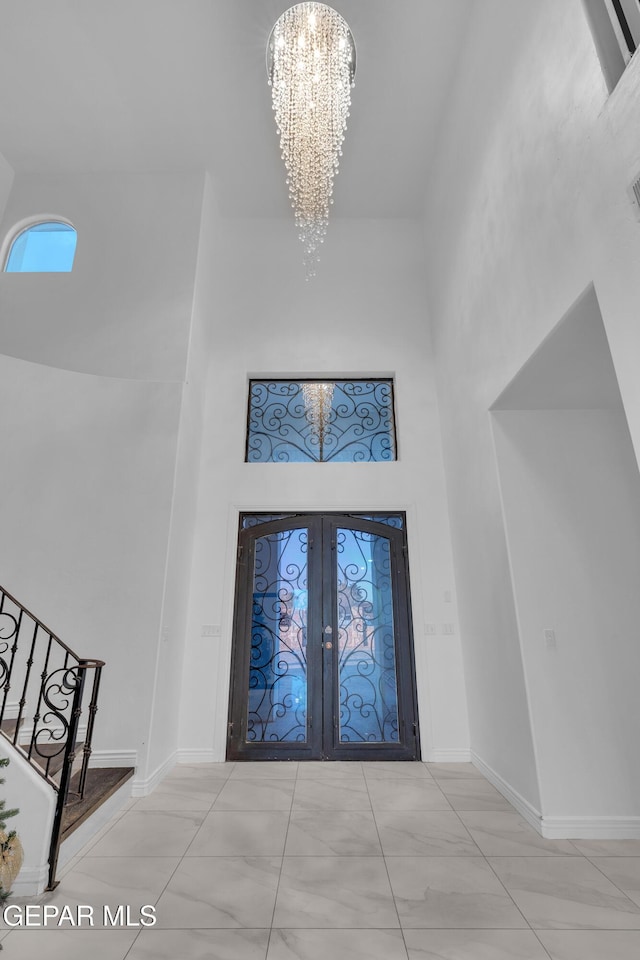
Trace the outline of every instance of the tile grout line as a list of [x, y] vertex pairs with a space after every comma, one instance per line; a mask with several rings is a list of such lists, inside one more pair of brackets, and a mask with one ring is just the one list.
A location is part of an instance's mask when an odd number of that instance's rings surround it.
[[[584, 856], [584, 859], [591, 863], [605, 879], [615, 887], [636, 909], [640, 914], [640, 904], [636, 903], [618, 884], [605, 874], [603, 870], [594, 861], [595, 858]], [[623, 861], [630, 858], [621, 857], [619, 858], [614, 857], [609, 859], [619, 859]]]
[[472, 840], [478, 848], [481, 855], [505, 890], [505, 891], [527, 924], [529, 930], [533, 935], [548, 958], [553, 960], [551, 955], [540, 939], [536, 931], [531, 925], [520, 909], [501, 879], [496, 873], [492, 865], [475, 840], [460, 816], [460, 812], [477, 812], [475, 811], [460, 811], [456, 810], [455, 812], [463, 827], [469, 834]]
[[459, 811], [454, 809], [453, 811], [455, 814], [462, 827], [478, 851], [478, 854], [482, 857], [486, 858], [482, 850], [469, 829], [460, 815], [460, 813], [465, 811]]
[[381, 839], [377, 820], [372, 798], [369, 789], [369, 782], [364, 769], [363, 774], [376, 831], [387, 878], [398, 922], [398, 926], [402, 937], [403, 944], [407, 959], [409, 960], [409, 949], [405, 937], [404, 929], [402, 924], [394, 891], [389, 872], [387, 861]]
[[289, 808], [289, 815], [282, 850], [280, 866], [274, 899], [265, 955], [265, 960], [267, 960], [271, 945], [271, 942], [274, 929], [274, 923], [283, 870], [285, 857], [285, 853], [291, 821], [291, 817], [299, 774], [299, 762], [297, 762], [295, 773], [293, 790], [291, 794], [291, 800]]
[[483, 857], [489, 868], [500, 884], [518, 912], [522, 917], [528, 929], [535, 933], [533, 928], [522, 911], [493, 866], [490, 862], [488, 857], [481, 851]]

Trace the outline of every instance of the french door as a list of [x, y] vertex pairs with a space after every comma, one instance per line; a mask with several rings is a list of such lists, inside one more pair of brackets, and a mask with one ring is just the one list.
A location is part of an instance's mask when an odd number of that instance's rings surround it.
[[412, 635], [411, 636], [404, 514], [382, 515], [305, 514], [273, 517], [259, 514], [242, 516], [239, 541], [227, 759], [419, 759]]

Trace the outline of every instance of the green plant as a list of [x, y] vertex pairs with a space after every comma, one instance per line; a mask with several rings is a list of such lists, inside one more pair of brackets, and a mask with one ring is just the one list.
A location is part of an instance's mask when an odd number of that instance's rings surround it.
[[[6, 833], [6, 820], [18, 814], [19, 809], [5, 809], [6, 800], [0, 798], [0, 858], [4, 859], [5, 856], [9, 851], [16, 837], [16, 831], [12, 830]], [[5, 890], [0, 882], [0, 901], [5, 901], [10, 894], [10, 890]], [[9, 763], [9, 758], [4, 757], [0, 757], [0, 768], [6, 767]], [[0, 777], [0, 785], [4, 784], [4, 778]]]

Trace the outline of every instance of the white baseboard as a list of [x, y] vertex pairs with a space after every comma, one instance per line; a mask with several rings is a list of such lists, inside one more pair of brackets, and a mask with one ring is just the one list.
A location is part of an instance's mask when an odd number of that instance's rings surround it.
[[[40, 734], [44, 731], [48, 731], [51, 736], [51, 742], [63, 744], [66, 738], [66, 729], [60, 725], [49, 725], [41, 724], [37, 729]], [[33, 723], [29, 726], [22, 726], [20, 729], [17, 742], [23, 748], [28, 746], [31, 742], [33, 735]], [[87, 729], [86, 724], [79, 726], [77, 733], [77, 742], [83, 743], [86, 738], [86, 733]], [[40, 742], [46, 745], [49, 741], [41, 738]], [[82, 753], [80, 749], [78, 756]]]
[[174, 751], [164, 762], [157, 767], [155, 771], [146, 778], [135, 777], [133, 783], [131, 796], [135, 798], [145, 797], [149, 795], [166, 775], [170, 772], [177, 762], [177, 751]]
[[640, 839], [640, 817], [543, 817], [542, 822], [542, 836], [549, 839]]
[[39, 896], [46, 887], [48, 879], [48, 862], [38, 867], [30, 870], [22, 868], [17, 878], [14, 882], [12, 886], [11, 896], [7, 903], [13, 902], [14, 898], [22, 897], [22, 898]]
[[[29, 744], [33, 734], [33, 717], [29, 715], [28, 705], [19, 732], [17, 742], [21, 745]], [[16, 701], [6, 703], [4, 708], [3, 719], [8, 721], [17, 719], [20, 713], [20, 703]], [[41, 722], [38, 727], [38, 731], [46, 730], [53, 734], [62, 735], [61, 740], [63, 740], [67, 728], [60, 723], [47, 723]], [[81, 723], [78, 729], [78, 740], [84, 740], [86, 735], [87, 725], [86, 721]]]
[[537, 832], [546, 839], [640, 839], [640, 816], [617, 817], [601, 817], [568, 816], [552, 817], [544, 816], [518, 793], [478, 756], [472, 752], [472, 761], [478, 769], [499, 791]]
[[542, 829], [542, 814], [495, 771], [478, 756], [475, 752], [471, 751], [471, 761], [485, 777], [505, 798], [537, 832], [544, 836]]
[[216, 762], [215, 757], [214, 749], [205, 748], [185, 749], [184, 748], [177, 751], [177, 763], [182, 764], [192, 764], [211, 763]]
[[133, 780], [132, 796], [137, 798], [148, 796], [177, 763], [182, 764], [201, 764], [215, 762], [214, 750], [206, 748], [195, 748], [191, 749], [180, 749], [171, 754], [148, 778], [137, 778]]
[[466, 763], [471, 762], [471, 752], [469, 748], [450, 748], [448, 749], [434, 749], [430, 751], [428, 756], [423, 756], [423, 762], [440, 763]]
[[93, 750], [91, 754], [89, 766], [98, 768], [109, 767], [118, 767], [122, 766], [129, 767], [137, 767], [137, 752], [134, 750]]

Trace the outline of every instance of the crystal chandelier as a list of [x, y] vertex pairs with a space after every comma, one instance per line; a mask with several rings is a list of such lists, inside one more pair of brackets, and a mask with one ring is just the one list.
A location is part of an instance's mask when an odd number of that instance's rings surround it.
[[302, 2], [284, 12], [273, 27], [267, 48], [267, 68], [282, 157], [285, 162], [290, 199], [304, 252], [307, 280], [314, 275], [320, 247], [326, 234], [333, 189], [333, 178], [337, 173], [351, 100], [351, 87], [354, 82], [356, 61], [354, 40], [347, 22], [333, 9], [319, 2]]
[[326, 433], [329, 427], [334, 389], [334, 383], [309, 382], [302, 385], [303, 400], [305, 408], [305, 415], [310, 427], [311, 433], [318, 445], [319, 460], [324, 461], [324, 446]]

